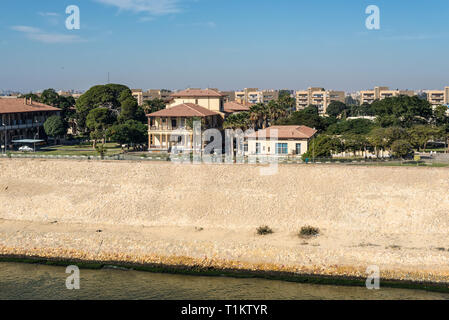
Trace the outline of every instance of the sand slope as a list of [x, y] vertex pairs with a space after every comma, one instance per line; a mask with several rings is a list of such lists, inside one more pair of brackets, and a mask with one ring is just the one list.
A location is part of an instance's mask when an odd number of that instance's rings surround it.
[[[311, 271], [323, 273], [361, 273], [370, 265], [379, 265], [384, 275], [425, 280], [449, 281], [449, 170], [434, 168], [282, 165], [276, 175], [261, 177], [258, 166], [242, 165], [178, 165], [173, 163], [18, 160], [2, 159], [0, 165], [0, 246], [4, 252], [47, 252], [57, 256], [57, 251], [93, 258], [128, 255], [126, 259], [146, 261], [184, 256], [200, 261], [213, 260], [226, 264], [256, 265], [261, 263], [302, 272]], [[319, 237], [307, 240], [299, 239], [296, 234], [303, 225], [310, 225], [320, 228], [322, 233]], [[263, 237], [255, 235], [255, 227], [268, 224], [276, 232], [272, 235]]]

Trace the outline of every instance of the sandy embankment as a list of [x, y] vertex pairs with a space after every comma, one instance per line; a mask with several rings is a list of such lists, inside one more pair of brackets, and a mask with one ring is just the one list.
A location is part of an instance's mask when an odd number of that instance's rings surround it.
[[[0, 254], [36, 255], [44, 257], [78, 258], [86, 260], [122, 261], [146, 263], [180, 264], [324, 274], [364, 276], [368, 265], [379, 265], [382, 278], [406, 279], [449, 282], [449, 170], [433, 168], [402, 168], [339, 166], [280, 166], [278, 173], [272, 176], [260, 176], [258, 166], [240, 165], [178, 165], [170, 163], [93, 162], [2, 159], [0, 165]], [[319, 227], [322, 233], [319, 237], [308, 240], [298, 239], [297, 232], [304, 224]], [[255, 235], [255, 228], [268, 224], [276, 232], [272, 235], [263, 237]]]

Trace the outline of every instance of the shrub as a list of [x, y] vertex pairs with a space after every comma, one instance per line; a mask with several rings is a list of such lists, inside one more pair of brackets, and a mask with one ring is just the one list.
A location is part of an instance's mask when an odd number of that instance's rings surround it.
[[262, 226], [258, 228], [257, 229], [257, 234], [260, 235], [268, 235], [273, 233], [273, 231], [270, 227], [266, 226]]
[[313, 237], [319, 235], [320, 231], [319, 228], [317, 228], [310, 226], [306, 226], [302, 227], [299, 233], [299, 237], [305, 238], [309, 237]]

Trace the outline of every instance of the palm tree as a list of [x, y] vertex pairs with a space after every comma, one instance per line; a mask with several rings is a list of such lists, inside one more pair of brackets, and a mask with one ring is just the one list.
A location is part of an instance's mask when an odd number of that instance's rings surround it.
[[250, 128], [251, 126], [250, 113], [248, 112], [242, 112], [234, 114], [231, 115], [225, 120], [223, 125], [224, 129], [241, 129], [244, 131]]

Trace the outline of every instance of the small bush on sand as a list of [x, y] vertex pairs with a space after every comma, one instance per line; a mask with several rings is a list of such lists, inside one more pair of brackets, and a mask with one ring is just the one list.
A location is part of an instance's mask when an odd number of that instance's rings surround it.
[[260, 235], [268, 235], [273, 233], [273, 231], [270, 227], [266, 226], [262, 226], [258, 228], [257, 229], [257, 234]]
[[302, 227], [299, 233], [299, 237], [303, 238], [307, 238], [312, 237], [319, 235], [320, 231], [319, 228], [317, 228], [310, 226], [306, 226]]

